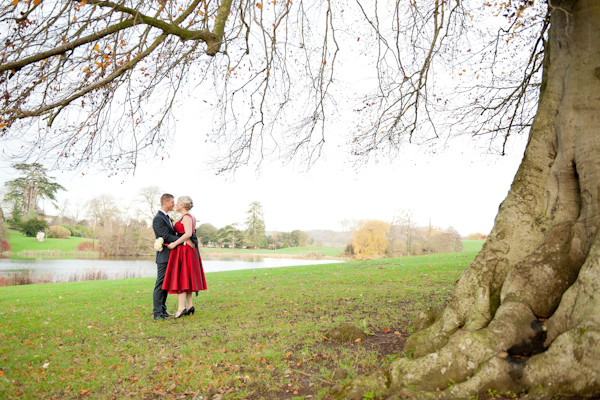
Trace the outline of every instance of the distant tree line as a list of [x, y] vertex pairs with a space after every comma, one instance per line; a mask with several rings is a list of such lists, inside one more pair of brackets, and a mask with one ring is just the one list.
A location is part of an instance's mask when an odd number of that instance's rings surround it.
[[[125, 205], [110, 195], [101, 194], [85, 202], [71, 203], [68, 199], [59, 203], [55, 200], [57, 192], [67, 190], [47, 175], [47, 171], [40, 163], [12, 165], [21, 176], [5, 183], [0, 208], [0, 220], [30, 236], [35, 236], [40, 231], [44, 231], [47, 237], [60, 238], [79, 237], [90, 238], [93, 242], [81, 244], [82, 249], [98, 251], [108, 255], [134, 255], [151, 254], [154, 235], [150, 222], [158, 210], [160, 197], [163, 192], [157, 185], [141, 188], [135, 201]], [[412, 211], [400, 211], [388, 222], [375, 220], [363, 221], [341, 220], [342, 231], [323, 230], [280, 232], [266, 232], [263, 208], [259, 201], [252, 201], [249, 206], [245, 223], [234, 223], [218, 228], [208, 222], [198, 225], [196, 232], [202, 246], [211, 247], [274, 249], [315, 245], [319, 247], [340, 247], [347, 243], [346, 252], [360, 258], [391, 257], [461, 251], [463, 249], [460, 234], [453, 228], [442, 229], [431, 225], [423, 226], [416, 223]], [[39, 200], [49, 201], [56, 207], [57, 215], [47, 216]], [[8, 247], [8, 231], [3, 224], [0, 230], [0, 241], [5, 252]], [[472, 240], [486, 239], [486, 235], [475, 233], [467, 237]], [[179, 219], [174, 211], [172, 218]]]
[[[160, 197], [163, 192], [157, 185], [141, 188], [135, 201], [124, 203], [111, 195], [103, 194], [98, 195], [85, 202], [72, 203], [67, 199], [61, 202], [56, 201], [56, 192], [67, 190], [47, 175], [46, 169], [38, 163], [32, 164], [18, 164], [12, 165], [22, 176], [5, 183], [2, 193], [0, 208], [0, 222], [5, 221], [0, 228], [0, 241], [3, 251], [9, 249], [8, 239], [9, 233], [7, 226], [22, 231], [26, 236], [34, 237], [42, 230], [46, 237], [55, 238], [84, 237], [92, 241], [80, 243], [81, 251], [97, 251], [107, 255], [131, 256], [152, 254], [154, 238], [151, 222], [160, 207]], [[245, 224], [234, 223], [218, 228], [209, 223], [203, 223], [197, 227], [197, 235], [203, 246], [242, 248], [276, 249], [290, 247], [304, 247], [314, 242], [306, 232], [300, 231], [266, 233], [262, 205], [257, 201], [250, 203]], [[47, 215], [39, 200], [50, 201], [57, 210], [56, 215]], [[173, 220], [180, 216], [175, 212], [171, 212]]]
[[254, 231], [246, 229], [239, 229], [237, 224], [231, 224], [221, 228], [217, 228], [208, 222], [198, 225], [196, 233], [203, 247], [234, 248], [279, 249], [293, 247], [305, 247], [313, 244], [314, 240], [309, 236], [307, 232], [296, 230], [289, 232], [274, 232], [270, 234], [265, 233], [257, 235], [253, 235]]
[[[13, 168], [19, 172], [20, 176], [5, 183], [2, 192], [0, 207], [0, 243], [2, 251], [7, 251], [9, 233], [6, 226], [22, 231], [26, 236], [35, 237], [39, 231], [44, 232], [46, 237], [65, 239], [72, 237], [92, 238], [91, 242], [81, 242], [79, 250], [88, 250], [101, 252], [107, 255], [124, 255], [129, 256], [151, 254], [153, 250], [154, 234], [147, 217], [158, 209], [158, 197], [161, 193], [159, 187], [149, 187], [141, 191], [138, 207], [126, 206], [111, 195], [101, 194], [85, 202], [71, 203], [68, 199], [59, 203], [56, 199], [57, 192], [67, 190], [54, 181], [53, 177], [48, 176], [46, 168], [36, 162], [32, 164], [14, 164]], [[51, 202], [57, 210], [57, 215], [47, 215], [41, 200]], [[154, 204], [148, 205], [149, 197]]]
[[256, 200], [250, 203], [247, 213], [247, 218], [243, 226], [237, 223], [226, 225], [220, 229], [209, 223], [203, 223], [198, 226], [196, 231], [199, 241], [206, 247], [248, 248], [261, 249], [278, 249], [292, 247], [303, 247], [314, 244], [314, 240], [310, 237], [308, 233], [300, 230], [296, 230], [289, 232], [273, 232], [268, 235], [265, 228], [264, 213], [261, 203]]
[[452, 226], [445, 229], [432, 226], [431, 222], [426, 226], [421, 226], [416, 223], [412, 212], [402, 211], [389, 222], [378, 220], [357, 221], [352, 228], [352, 242], [346, 246], [346, 252], [353, 255], [358, 259], [389, 257], [394, 257], [440, 253], [457, 252], [463, 251], [462, 237]]

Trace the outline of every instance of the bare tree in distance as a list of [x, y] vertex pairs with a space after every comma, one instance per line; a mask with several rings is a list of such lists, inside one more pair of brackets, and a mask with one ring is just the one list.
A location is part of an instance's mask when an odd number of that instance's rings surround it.
[[83, 216], [86, 212], [86, 205], [83, 201], [79, 200], [72, 205], [71, 212], [73, 218], [75, 223], [78, 224], [81, 220]]
[[149, 185], [151, 186], [146, 186], [140, 189], [137, 197], [140, 203], [140, 206], [136, 207], [136, 213], [140, 216], [149, 221], [153, 221], [152, 220], [160, 208], [160, 196], [164, 193], [159, 186], [155, 185]]
[[66, 223], [63, 221], [67, 221], [71, 219], [71, 212], [72, 206], [70, 201], [68, 198], [58, 203], [57, 207], [58, 215], [57, 215], [61, 223]]
[[339, 223], [342, 230], [346, 235], [346, 244], [350, 243], [352, 240], [352, 233], [358, 226], [360, 222], [354, 219], [344, 219], [339, 222]]
[[93, 237], [92, 236], [94, 248], [96, 245], [96, 241], [98, 237], [99, 228], [106, 226], [113, 220], [120, 216], [121, 212], [118, 207], [116, 199], [113, 196], [105, 194], [101, 194], [89, 200], [85, 205], [86, 214], [90, 221]]
[[414, 210], [399, 210], [393, 218], [391, 226], [395, 226], [400, 229], [400, 234], [404, 237], [405, 249], [405, 254], [409, 255], [413, 254], [412, 243], [413, 245], [413, 238], [417, 227], [414, 216]]

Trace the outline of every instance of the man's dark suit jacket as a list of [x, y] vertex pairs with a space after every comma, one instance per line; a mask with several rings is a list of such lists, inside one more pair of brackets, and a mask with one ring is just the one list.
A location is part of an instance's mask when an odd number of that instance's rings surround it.
[[[171, 243], [179, 239], [179, 236], [171, 225], [170, 219], [166, 214], [159, 210], [153, 220], [153, 228], [156, 238], [161, 237], [163, 238], [165, 244]], [[171, 250], [167, 247], [165, 245], [162, 251], [156, 253], [156, 264], [164, 263], [168, 263], [170, 252]], [[191, 239], [195, 246], [198, 252], [198, 240], [194, 229]]]

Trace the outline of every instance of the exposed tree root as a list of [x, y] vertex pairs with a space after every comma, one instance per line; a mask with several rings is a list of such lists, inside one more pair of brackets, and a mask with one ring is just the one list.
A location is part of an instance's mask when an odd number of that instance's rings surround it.
[[[590, 251], [578, 279], [564, 295], [560, 306], [556, 309], [556, 304], [544, 303], [540, 308], [538, 298], [549, 299], [541, 290], [534, 296], [512, 296], [512, 289], [507, 289], [503, 296], [504, 301], [487, 327], [473, 331], [459, 328], [439, 351], [416, 358], [403, 358], [393, 362], [388, 372], [359, 378], [347, 390], [346, 399], [362, 398], [362, 394], [373, 390], [388, 398], [433, 399], [465, 399], [489, 389], [501, 391], [528, 392], [528, 398], [549, 398], [555, 395], [592, 395], [600, 392], [600, 332], [598, 328], [600, 304], [600, 236]], [[539, 248], [544, 257], [537, 252], [523, 261], [532, 275], [553, 273], [549, 272], [575, 266], [579, 252], [572, 253], [569, 243], [574, 242], [572, 235], [564, 235], [565, 231], [576, 232], [570, 225], [561, 224], [549, 234], [547, 242]], [[531, 309], [557, 310], [549, 320], [541, 322]], [[533, 303], [534, 307], [528, 306], [527, 302]]]

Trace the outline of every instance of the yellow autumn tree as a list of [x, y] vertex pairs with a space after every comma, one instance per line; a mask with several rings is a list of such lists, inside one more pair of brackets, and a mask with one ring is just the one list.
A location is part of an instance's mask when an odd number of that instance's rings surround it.
[[388, 245], [387, 235], [390, 229], [390, 225], [384, 221], [374, 220], [368, 220], [360, 223], [357, 229], [353, 230], [353, 243], [355, 255], [357, 259], [375, 258], [384, 254]]

